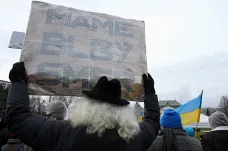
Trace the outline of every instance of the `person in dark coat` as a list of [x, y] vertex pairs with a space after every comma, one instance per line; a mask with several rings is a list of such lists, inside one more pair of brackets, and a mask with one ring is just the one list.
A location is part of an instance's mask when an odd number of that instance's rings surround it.
[[114, 79], [110, 81], [108, 81], [107, 77], [101, 77], [95, 86], [91, 91], [82, 91], [85, 95], [77, 105], [71, 119], [73, 122], [54, 120], [30, 113], [29, 108], [28, 84], [24, 62], [14, 64], [9, 74], [9, 78], [12, 83], [8, 94], [7, 107], [7, 123], [10, 130], [19, 137], [22, 142], [36, 150], [49, 151], [53, 150], [58, 151], [88, 151], [92, 150], [107, 151], [114, 151], [135, 150], [142, 151], [147, 149], [156, 137], [160, 127], [159, 121], [160, 117], [160, 110], [157, 97], [155, 93], [154, 82], [151, 76], [143, 75], [145, 98], [145, 114], [142, 122], [138, 124], [136, 116], [128, 101], [121, 99], [121, 86], [119, 80]]
[[9, 128], [4, 128], [0, 130], [0, 148], [7, 143], [7, 141], [11, 138], [11, 134], [9, 130], [7, 129]]
[[165, 110], [160, 122], [163, 129], [162, 130], [158, 137], [156, 138], [148, 150], [149, 151], [203, 151], [200, 143], [196, 138], [189, 136], [185, 130], [183, 129], [181, 119], [179, 112], [178, 114], [175, 110], [169, 109], [167, 109]]
[[[64, 120], [66, 116], [67, 112], [67, 108], [65, 104], [62, 102], [58, 101], [54, 101], [50, 103], [46, 106], [47, 117], [57, 120]], [[13, 137], [7, 141], [7, 145], [6, 143], [2, 148], [2, 151], [34, 151], [32, 148], [24, 144], [13, 134], [12, 135]]]
[[5, 120], [6, 116], [5, 118], [5, 111], [2, 111], [2, 115], [3, 115], [1, 120], [0, 123], [0, 148], [7, 143], [7, 142], [11, 137], [11, 133], [9, 131], [5, 122], [6, 118]]
[[228, 151], [228, 120], [227, 116], [223, 113], [219, 111], [218, 111], [214, 113], [209, 117], [209, 123], [212, 129], [211, 131], [205, 133], [204, 137], [201, 138], [201, 142], [203, 149], [203, 151]]

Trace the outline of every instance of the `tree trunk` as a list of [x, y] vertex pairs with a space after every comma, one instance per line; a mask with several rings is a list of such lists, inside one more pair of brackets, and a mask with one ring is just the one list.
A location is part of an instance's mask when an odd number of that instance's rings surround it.
[[53, 97], [49, 96], [49, 104], [51, 102], [51, 98]]

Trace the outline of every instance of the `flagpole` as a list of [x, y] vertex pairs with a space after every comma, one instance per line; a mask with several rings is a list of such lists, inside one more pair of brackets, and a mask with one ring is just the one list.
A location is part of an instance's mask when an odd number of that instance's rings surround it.
[[201, 104], [200, 105], [198, 119], [196, 124], [195, 133], [195, 137], [196, 137], [198, 126], [198, 124], [200, 121], [201, 108], [202, 102], [203, 91], [202, 89], [201, 96]]
[[195, 133], [195, 137], [196, 137], [198, 126], [198, 121], [196, 124]]

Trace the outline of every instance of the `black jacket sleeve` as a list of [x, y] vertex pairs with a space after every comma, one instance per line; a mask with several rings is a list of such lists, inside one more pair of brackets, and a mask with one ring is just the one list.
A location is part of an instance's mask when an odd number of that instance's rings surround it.
[[34, 150], [38, 150], [47, 151], [55, 150], [54, 146], [58, 146], [56, 144], [58, 141], [60, 134], [66, 124], [62, 121], [56, 121], [31, 113], [29, 107], [29, 100], [28, 89], [26, 84], [20, 81], [12, 84], [8, 94], [7, 107], [7, 124], [10, 131], [16, 135], [14, 136], [18, 136], [21, 141], [27, 145], [32, 147]]
[[160, 109], [157, 96], [157, 95], [152, 93], [150, 94], [145, 96], [144, 105], [144, 109], [145, 111], [143, 120], [140, 124], [142, 139], [143, 146], [144, 150], [147, 150], [150, 146], [157, 136], [160, 129]]

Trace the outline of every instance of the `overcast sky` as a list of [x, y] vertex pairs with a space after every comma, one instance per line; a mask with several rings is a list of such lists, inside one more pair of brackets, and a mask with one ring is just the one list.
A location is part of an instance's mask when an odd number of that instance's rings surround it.
[[[155, 79], [156, 85], [156, 90], [160, 99], [176, 99], [181, 102], [185, 102], [199, 95], [202, 89], [204, 90], [203, 103], [203, 107], [213, 107], [217, 106], [221, 96], [227, 94], [228, 90], [227, 82], [228, 72], [228, 0], [135, 0], [43, 0], [46, 2], [67, 6], [88, 11], [100, 12], [132, 19], [144, 20], [146, 24], [146, 41], [147, 47], [148, 69]], [[0, 16], [1, 20], [0, 29], [0, 79], [4, 80], [8, 80], [8, 73], [13, 63], [19, 60], [20, 50], [11, 49], [7, 49], [12, 31], [20, 31], [25, 32], [27, 25], [30, 8], [31, 4], [31, 0], [1, 0]]]

